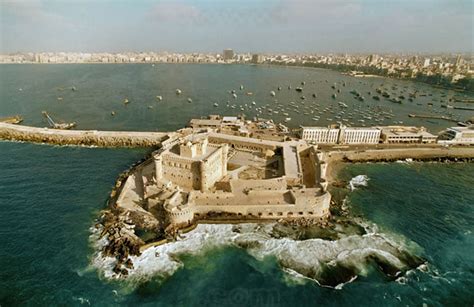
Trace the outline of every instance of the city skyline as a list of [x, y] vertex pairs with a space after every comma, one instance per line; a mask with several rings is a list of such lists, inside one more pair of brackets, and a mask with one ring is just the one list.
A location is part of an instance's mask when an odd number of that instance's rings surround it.
[[228, 1], [224, 3], [215, 1], [141, 1], [137, 4], [131, 1], [101, 2], [78, 1], [72, 2], [39, 0], [7, 1], [1, 3], [1, 34], [0, 53], [25, 52], [117, 52], [140, 51], [207, 52], [219, 52], [224, 48], [232, 48], [238, 51], [266, 53], [276, 52], [287, 53], [329, 52], [342, 53], [459, 53], [472, 52], [473, 32], [472, 1], [454, 1], [387, 1], [383, 3], [371, 0], [337, 1], [318, 0], [278, 1]]

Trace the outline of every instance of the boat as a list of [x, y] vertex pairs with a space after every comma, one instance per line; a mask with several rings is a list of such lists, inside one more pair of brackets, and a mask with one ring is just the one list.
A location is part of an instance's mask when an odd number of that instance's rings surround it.
[[335, 99], [337, 98], [337, 95], [336, 94], [332, 94], [332, 98]]
[[270, 95], [273, 97], [277, 94], [273, 91], [270, 91]]
[[252, 105], [256, 105], [256, 102], [254, 101], [251, 102]]
[[193, 102], [191, 98], [189, 98], [187, 99], [188, 103], [192, 103]]
[[240, 90], [243, 90], [244, 88], [244, 86], [242, 85], [240, 85]]
[[303, 90], [303, 88], [301, 87], [296, 87], [295, 90], [299, 92], [302, 92]]
[[373, 99], [378, 101], [379, 99], [380, 101], [380, 97], [376, 95], [372, 97]]
[[176, 94], [179, 95], [183, 92], [179, 89], [176, 89]]
[[162, 101], [163, 97], [162, 99], [162, 96], [158, 95], [157, 97], [156, 95], [156, 98], [158, 101]]
[[2, 118], [0, 118], [0, 122], [8, 123], [9, 124], [18, 124], [22, 122], [23, 120], [23, 119], [20, 115], [17, 115], [8, 117]]
[[318, 97], [317, 96], [316, 93], [313, 93], [312, 96], [314, 98]]
[[113, 110], [111, 113], [111, 116], [115, 116], [116, 114], [115, 110], [114, 112]]
[[282, 89], [281, 86], [278, 86], [277, 90], [280, 91]]
[[232, 95], [234, 99], [238, 97], [237, 96], [234, 92]]
[[125, 105], [129, 103], [130, 102], [126, 97], [123, 102]]
[[252, 92], [248, 92], [247, 91], [246, 95], [250, 96], [254, 94]]
[[46, 118], [51, 128], [55, 129], [59, 129], [63, 130], [70, 129], [76, 126], [76, 124], [75, 122], [69, 123], [56, 123], [50, 116], [46, 111], [42, 111], [42, 115]]
[[291, 121], [291, 117], [287, 117], [286, 119], [285, 117], [285, 122], [287, 122]]
[[218, 107], [220, 105], [217, 103], [212, 104], [215, 106], [213, 107]]

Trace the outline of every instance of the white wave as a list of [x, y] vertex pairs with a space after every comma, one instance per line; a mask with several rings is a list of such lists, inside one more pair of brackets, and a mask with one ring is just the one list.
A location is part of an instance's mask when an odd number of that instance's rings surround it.
[[349, 187], [351, 191], [355, 190], [357, 187], [362, 186], [367, 186], [369, 178], [365, 175], [358, 175], [351, 179], [349, 183]]
[[339, 284], [334, 288], [337, 290], [341, 290], [343, 287], [344, 286], [347, 284], [351, 283], [356, 280], [358, 276], [355, 276], [353, 277], [348, 281], [344, 283]]
[[81, 297], [73, 297], [74, 302], [75, 301], [77, 301], [81, 304], [84, 304], [91, 305], [90, 301], [88, 299]]
[[[288, 238], [274, 238], [270, 235], [275, 224], [271, 223], [263, 225], [253, 224], [228, 225], [218, 224], [200, 224], [192, 231], [186, 234], [178, 241], [148, 248], [139, 256], [131, 256], [134, 268], [129, 271], [128, 280], [147, 280], [154, 276], [168, 277], [185, 265], [179, 259], [179, 255], [198, 255], [212, 249], [228, 246], [234, 246], [242, 248], [258, 260], [262, 260], [267, 257], [275, 257], [282, 269], [291, 274], [293, 278], [306, 278], [316, 281], [327, 267], [333, 267], [342, 266], [354, 269], [357, 275], [365, 275], [367, 271], [367, 257], [373, 256], [400, 270], [406, 266], [398, 257], [401, 247], [394, 244], [375, 232], [364, 235], [349, 235], [338, 240], [330, 241], [319, 239], [311, 239], [300, 241]], [[119, 277], [112, 271], [115, 262], [115, 258], [103, 257], [99, 251], [93, 259], [93, 265], [100, 268], [106, 278], [115, 278]], [[234, 227], [239, 227], [239, 232], [233, 231]], [[337, 286], [342, 289], [343, 284]]]

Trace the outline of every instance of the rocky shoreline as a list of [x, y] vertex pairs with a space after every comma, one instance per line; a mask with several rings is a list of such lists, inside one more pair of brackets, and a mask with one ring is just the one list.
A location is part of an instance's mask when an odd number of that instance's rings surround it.
[[[149, 160], [144, 159], [134, 164], [131, 168], [123, 173], [118, 177], [114, 188], [111, 192], [108, 202], [108, 208], [103, 211], [96, 227], [102, 229], [100, 238], [107, 238], [107, 243], [101, 250], [103, 257], [111, 257], [116, 260], [113, 270], [117, 277], [126, 278], [134, 266], [130, 256], [139, 257], [146, 248], [168, 243], [176, 242], [185, 233], [194, 229], [200, 222], [196, 222], [188, 230], [182, 230], [178, 228], [165, 228], [147, 212], [125, 210], [116, 205], [117, 199], [124, 185], [125, 180]], [[366, 234], [365, 230], [354, 220], [361, 217], [352, 216], [345, 205], [346, 196], [350, 192], [348, 188], [348, 182], [338, 179], [341, 171], [349, 163], [374, 163], [400, 161], [388, 158], [365, 160], [348, 159], [340, 155], [332, 156], [327, 173], [327, 178], [330, 191], [333, 196], [330, 210], [331, 214], [324, 220], [301, 217], [295, 218], [276, 219], [268, 222], [276, 223], [275, 232], [276, 237], [290, 237], [298, 240], [316, 237], [327, 240], [336, 240], [341, 232], [349, 232], [361, 235]], [[221, 216], [217, 218], [211, 214], [209, 224], [230, 224], [251, 223], [259, 224], [266, 223], [253, 219], [248, 219], [230, 214]], [[420, 157], [408, 160], [415, 162], [425, 162], [429, 161], [440, 163], [474, 162], [474, 157], [460, 157], [446, 156], [444, 157]], [[410, 261], [416, 264], [424, 263], [422, 259]], [[208, 224], [204, 217], [201, 223]]]

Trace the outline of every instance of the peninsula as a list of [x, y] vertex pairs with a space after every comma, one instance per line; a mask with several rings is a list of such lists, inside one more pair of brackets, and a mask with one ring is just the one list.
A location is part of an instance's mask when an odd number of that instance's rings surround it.
[[148, 247], [179, 239], [180, 233], [190, 230], [199, 223], [231, 223], [277, 221], [303, 226], [317, 224], [324, 226], [330, 217], [331, 196], [327, 186], [336, 180], [332, 174], [336, 164], [340, 162], [414, 160], [453, 160], [472, 161], [474, 157], [474, 127], [453, 127], [437, 136], [430, 134], [424, 128], [397, 126], [375, 127], [346, 127], [341, 125], [328, 127], [302, 127], [293, 131], [281, 124], [275, 124], [270, 120], [261, 119], [247, 120], [242, 117], [224, 117], [212, 115], [207, 118], [191, 120], [188, 127], [174, 132], [131, 132], [63, 130], [30, 127], [0, 122], [0, 139], [69, 145], [145, 147], [149, 146], [157, 148], [144, 159], [119, 176], [109, 198], [108, 207], [103, 213], [97, 226], [101, 231], [101, 235], [107, 242], [102, 251], [105, 256], [111, 256], [117, 259], [114, 269], [117, 276], [126, 276], [133, 265], [130, 255], [138, 255]]

